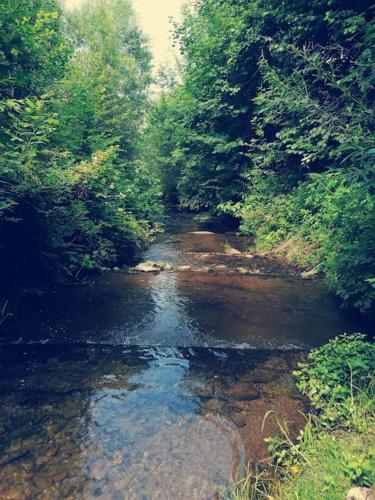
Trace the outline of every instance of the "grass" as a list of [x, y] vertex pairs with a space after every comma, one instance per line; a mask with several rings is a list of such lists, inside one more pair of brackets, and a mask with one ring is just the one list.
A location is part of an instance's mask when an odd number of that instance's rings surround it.
[[269, 463], [269, 470], [250, 472], [241, 480], [232, 484], [223, 497], [229, 500], [256, 500], [266, 498], [270, 500], [342, 500], [352, 485], [369, 486], [375, 484], [375, 399], [373, 389], [360, 392], [351, 402], [352, 410], [352, 419], [350, 425], [343, 429], [326, 430], [320, 427], [318, 418], [312, 415], [308, 416], [306, 426], [297, 442], [293, 443], [289, 440], [286, 429], [279, 422], [279, 436], [271, 439], [271, 455], [273, 447], [273, 464]]
[[345, 498], [350, 487], [354, 484], [362, 486], [370, 486], [375, 480], [374, 476], [375, 466], [375, 434], [369, 431], [365, 434], [355, 434], [347, 432], [341, 434], [323, 434], [305, 451], [308, 461], [295, 476], [287, 469], [284, 479], [276, 483], [271, 494], [275, 499], [306, 500], [341, 500]]
[[[366, 341], [365, 335], [359, 334], [344, 335], [334, 338], [323, 346], [310, 352], [306, 363], [299, 363], [299, 370], [294, 372], [299, 390], [310, 399], [312, 410], [306, 419], [306, 425], [294, 442], [290, 439], [287, 427], [281, 422], [277, 421], [279, 433], [266, 439], [270, 456], [268, 464], [261, 464], [263, 469], [248, 472], [243, 480], [231, 484], [223, 497], [232, 500], [252, 500], [266, 498], [274, 500], [343, 500], [352, 486], [369, 487], [375, 485], [375, 344]], [[265, 414], [265, 420], [273, 416], [272, 411]]]

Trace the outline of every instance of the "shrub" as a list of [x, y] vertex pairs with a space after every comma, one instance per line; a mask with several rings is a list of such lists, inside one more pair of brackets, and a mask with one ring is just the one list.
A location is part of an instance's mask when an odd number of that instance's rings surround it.
[[363, 391], [367, 389], [373, 383], [375, 375], [375, 345], [365, 341], [365, 335], [357, 333], [350, 335], [344, 335], [337, 337], [321, 347], [313, 350], [309, 353], [307, 363], [301, 363], [295, 373], [299, 390], [309, 398], [314, 409], [318, 412], [320, 423], [327, 427], [352, 425], [353, 412], [355, 401]]

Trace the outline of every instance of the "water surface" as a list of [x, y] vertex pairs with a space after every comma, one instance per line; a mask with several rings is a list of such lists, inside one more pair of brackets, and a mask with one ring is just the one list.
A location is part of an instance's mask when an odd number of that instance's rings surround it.
[[157, 239], [143, 255], [142, 260], [170, 263], [174, 269], [189, 265], [191, 270], [133, 274], [110, 272], [100, 274], [88, 284], [59, 288], [53, 293], [38, 297], [27, 297], [15, 341], [28, 342], [87, 342], [123, 345], [202, 346], [208, 347], [217, 346], [260, 348], [303, 348], [320, 345], [338, 333], [363, 330], [365, 326], [340, 307], [337, 300], [330, 294], [322, 280], [303, 280], [278, 261], [248, 254], [231, 255], [234, 249], [245, 253], [250, 244], [249, 240], [229, 232], [219, 232], [213, 223], [197, 224], [190, 215], [175, 214], [166, 217], [167, 231]]
[[168, 229], [142, 254], [142, 259], [169, 263], [172, 269], [158, 273], [139, 273], [103, 272], [87, 284], [58, 288], [54, 292], [38, 296], [26, 294], [17, 321], [17, 334], [0, 349], [0, 398], [0, 498], [9, 499], [206, 499], [217, 498], [231, 479], [241, 474], [247, 464], [261, 464], [267, 455], [263, 437], [275, 434], [276, 422], [269, 418], [263, 427], [264, 415], [272, 409], [279, 419], [287, 421], [292, 435], [304, 425], [305, 404], [294, 386], [292, 372], [308, 347], [319, 345], [340, 332], [364, 330], [365, 325], [340, 308], [321, 280], [304, 280], [277, 261], [252, 255], [249, 241], [211, 222], [199, 225], [189, 215], [175, 214], [166, 218]]

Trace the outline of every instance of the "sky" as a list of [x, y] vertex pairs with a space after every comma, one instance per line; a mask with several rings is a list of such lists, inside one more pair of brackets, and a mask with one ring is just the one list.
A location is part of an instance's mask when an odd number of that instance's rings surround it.
[[[133, 6], [138, 16], [140, 25], [143, 31], [150, 39], [150, 47], [152, 51], [154, 60], [154, 66], [156, 69], [162, 64], [168, 63], [173, 63], [176, 49], [172, 49], [172, 43], [170, 37], [170, 32], [172, 28], [169, 20], [170, 16], [179, 21], [181, 8], [187, 0], [132, 0]], [[79, 6], [85, 0], [65, 0], [65, 4], [67, 8], [72, 9]]]

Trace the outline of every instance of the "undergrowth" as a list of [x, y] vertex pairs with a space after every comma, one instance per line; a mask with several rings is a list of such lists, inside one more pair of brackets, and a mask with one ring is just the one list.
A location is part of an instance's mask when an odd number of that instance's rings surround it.
[[[291, 440], [287, 427], [283, 422], [277, 421], [278, 431], [276, 435], [266, 439], [271, 459], [262, 470], [252, 470], [241, 480], [232, 484], [224, 497], [233, 500], [258, 499], [265, 498], [279, 500], [343, 500], [352, 485], [367, 487], [375, 484], [375, 345], [365, 341], [364, 335], [354, 334], [337, 337], [322, 347], [311, 351], [306, 363], [301, 363], [295, 374], [299, 390], [311, 400], [311, 411], [306, 417], [306, 424], [295, 441]], [[270, 411], [264, 418], [276, 418]]]

